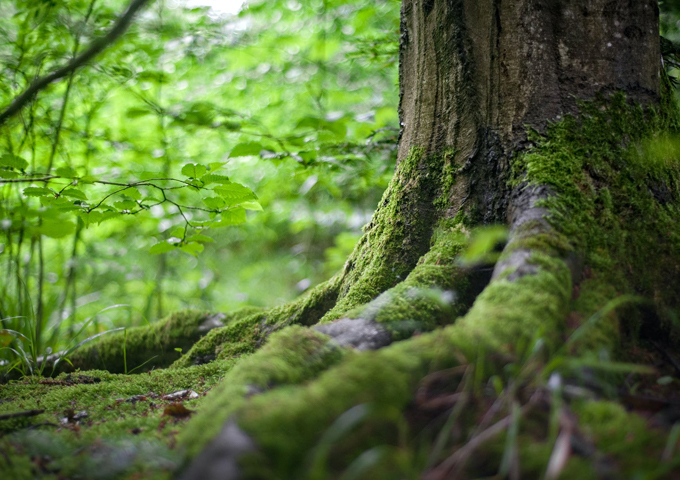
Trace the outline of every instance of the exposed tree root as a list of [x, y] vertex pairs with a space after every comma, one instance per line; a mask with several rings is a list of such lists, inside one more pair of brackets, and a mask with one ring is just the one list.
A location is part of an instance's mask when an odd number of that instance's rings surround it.
[[[241, 407], [222, 416], [234, 418], [239, 430], [253, 440], [254, 450], [242, 458], [245, 475], [260, 479], [272, 474], [286, 478], [297, 478], [327, 430], [333, 428], [333, 421], [357, 404], [371, 404], [379, 411], [403, 411], [412, 400], [420, 378], [436, 370], [487, 361], [495, 355], [518, 355], [518, 347], [540, 338], [549, 352], [562, 346], [566, 335], [620, 294], [635, 291], [650, 293], [673, 304], [675, 300], [654, 275], [623, 281], [622, 271], [640, 260], [624, 256], [636, 248], [653, 251], [651, 259], [661, 272], [669, 269], [658, 262], [670, 261], [678, 265], [678, 239], [652, 247], [677, 222], [669, 217], [666, 208], [676, 211], [676, 206], [660, 205], [653, 191], [639, 192], [635, 196], [612, 198], [607, 186], [610, 182], [620, 192], [628, 175], [637, 175], [636, 153], [620, 141], [623, 135], [629, 142], [646, 134], [634, 128], [647, 122], [647, 132], [663, 129], [655, 118], [615, 98], [609, 111], [599, 106], [589, 109], [579, 125], [568, 120], [549, 135], [554, 136], [517, 162], [521, 176], [510, 209], [512, 234], [495, 268], [492, 281], [477, 297], [470, 311], [450, 326], [373, 352], [349, 356], [308, 384], [292, 388], [277, 389], [256, 396]], [[340, 309], [343, 315], [390, 327], [430, 309], [426, 320], [441, 325], [436, 319], [447, 316], [434, 306], [417, 305], [417, 297], [408, 298], [412, 288], [438, 285], [445, 289], [458, 287], [460, 271], [454, 264], [458, 250], [444, 262], [448, 282], [419, 281], [421, 274], [438, 262], [429, 262], [426, 256], [405, 281], [362, 306]], [[568, 344], [582, 354], [589, 355], [617, 343], [619, 320], [609, 310], [582, 327], [592, 329], [586, 337]], [[611, 168], [601, 185], [592, 185], [592, 169], [604, 169], [619, 156], [631, 158], [627, 174]], [[613, 230], [624, 231], [636, 222], [648, 237], [633, 232], [624, 242], [608, 235]], [[189, 424], [182, 440], [193, 448], [199, 442], [199, 430]], [[352, 441], [355, 449], [369, 448], [376, 436], [355, 436]], [[665, 180], [677, 203], [677, 171]], [[648, 216], [652, 210], [663, 226], [652, 224], [641, 213], [646, 211]], [[480, 374], [482, 381], [498, 370], [491, 368]], [[402, 338], [419, 329], [412, 327], [401, 330]], [[602, 129], [617, 129], [619, 135], [604, 134]], [[605, 255], [620, 264], [602, 262]], [[321, 321], [338, 317], [334, 312]], [[431, 252], [436, 256], [436, 239]], [[642, 182], [656, 182], [653, 177]]]
[[100, 368], [115, 373], [125, 373], [131, 371], [146, 371], [169, 366], [180, 356], [182, 351], [190, 348], [202, 337], [212, 330], [251, 314], [260, 309], [247, 307], [228, 314], [193, 311], [179, 311], [151, 325], [129, 328], [123, 331], [102, 336], [70, 351], [56, 353], [40, 360], [42, 370], [45, 375], [53, 375], [78, 369], [91, 369]]

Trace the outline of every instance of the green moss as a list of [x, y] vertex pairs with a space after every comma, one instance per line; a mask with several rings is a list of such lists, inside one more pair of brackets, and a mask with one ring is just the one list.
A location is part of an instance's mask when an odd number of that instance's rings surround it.
[[[542, 203], [549, 211], [548, 220], [560, 234], [567, 238], [576, 252], [583, 252], [585, 265], [597, 272], [601, 282], [613, 286], [615, 290], [607, 292], [608, 298], [627, 293], [640, 294], [666, 307], [677, 308], [679, 299], [675, 287], [680, 281], [680, 231], [678, 227], [680, 192], [680, 167], [663, 142], [676, 133], [677, 121], [674, 116], [629, 104], [621, 93], [606, 100], [602, 99], [581, 105], [581, 115], [578, 119], [570, 117], [549, 126], [543, 134], [532, 132], [529, 137], [535, 146], [514, 160], [515, 185], [525, 182], [549, 187], [554, 195]], [[608, 327], [601, 335], [608, 335], [612, 328]], [[602, 297], [598, 303], [606, 303]]]
[[195, 454], [211, 439], [217, 434], [230, 414], [247, 403], [245, 401], [248, 396], [276, 387], [278, 391], [284, 389], [286, 385], [293, 385], [310, 380], [329, 367], [339, 362], [348, 352], [338, 347], [325, 336], [312, 330], [297, 326], [292, 326], [271, 336], [265, 346], [251, 356], [243, 359], [228, 373], [220, 384], [211, 393], [208, 401], [203, 407], [199, 415], [192, 419], [180, 438], [181, 444], [186, 447], [191, 455]]
[[[571, 282], [569, 271], [564, 263], [557, 259], [536, 254], [534, 260], [541, 268], [538, 274], [522, 277], [514, 281], [500, 280], [493, 282], [477, 300], [468, 314], [454, 325], [398, 343], [378, 351], [349, 357], [338, 366], [322, 374], [317, 380], [303, 387], [278, 389], [253, 399], [237, 413], [239, 425], [256, 439], [272, 469], [285, 478], [300, 478], [299, 466], [304, 465], [304, 458], [335, 419], [344, 412], [359, 404], [371, 404], [378, 410], [402, 411], [411, 400], [419, 381], [428, 373], [454, 366], [466, 361], [473, 362], [476, 356], [492, 350], [510, 352], [522, 338], [534, 338], [540, 331], [548, 335], [563, 321], [569, 305]], [[258, 465], [266, 461], [258, 459]]]
[[599, 312], [603, 312], [611, 301], [619, 295], [616, 289], [609, 283], [601, 279], [596, 272], [591, 274], [591, 278], [586, 279], [579, 284], [575, 293], [575, 297], [572, 301], [572, 309], [568, 334], [572, 333], [586, 322], [590, 322], [587, 334], [581, 336], [572, 346], [572, 354], [585, 354], [591, 352], [597, 353], [602, 349], [613, 352], [617, 350], [620, 345], [620, 339], [619, 316], [616, 309], [609, 311], [600, 318], [594, 318]]
[[[646, 420], [638, 415], [626, 412], [622, 406], [614, 402], [600, 401], [592, 401], [573, 405], [574, 410], [578, 417], [579, 428], [596, 447], [600, 451], [607, 455], [614, 461], [625, 478], [647, 478], [651, 472], [667, 471], [668, 473], [680, 467], [680, 454], [676, 454], [672, 460], [664, 465], [660, 460], [667, 438], [667, 434], [648, 427]], [[650, 478], [668, 478], [659, 476], [653, 476]]]
[[[175, 370], [156, 370], [138, 375], [120, 375], [102, 371], [91, 371], [63, 374], [54, 379], [32, 378], [11, 382], [0, 387], [0, 414], [36, 409], [42, 409], [44, 413], [26, 420], [22, 425], [0, 420], [0, 429], [4, 434], [0, 439], [0, 449], [8, 454], [12, 464], [6, 463], [6, 457], [0, 456], [0, 470], [11, 478], [50, 478], [50, 472], [58, 473], [61, 478], [105, 478], [107, 474], [118, 479], [125, 472], [148, 472], [147, 478], [174, 470], [180, 459], [176, 451], [172, 451], [175, 435], [186, 419], [163, 416], [164, 408], [171, 402], [163, 399], [163, 395], [190, 388], [199, 394], [199, 398], [184, 401], [184, 405], [191, 410], [198, 409], [205, 399], [204, 393], [214, 387], [233, 365], [232, 361]], [[87, 415], [77, 423], [64, 421], [68, 416], [83, 412]], [[34, 458], [41, 458], [41, 464], [35, 463]]]
[[171, 368], [180, 368], [208, 362], [217, 358], [222, 359], [229, 359], [252, 353], [263, 344], [267, 337], [273, 332], [293, 324], [313, 325], [330, 309], [335, 302], [340, 281], [340, 277], [336, 276], [312, 289], [297, 300], [272, 309], [234, 319], [228, 324], [223, 327], [215, 329], [199, 341], [184, 355], [173, 364]]
[[467, 244], [467, 236], [460, 226], [453, 226], [448, 222], [435, 229], [432, 239], [432, 245], [428, 253], [421, 257], [418, 263], [405, 280], [380, 295], [369, 303], [349, 311], [344, 315], [350, 318], [363, 318], [380, 322], [388, 326], [398, 338], [408, 337], [415, 331], [428, 331], [451, 322], [465, 312], [471, 303], [469, 271], [456, 263], [456, 259]]
[[338, 319], [354, 308], [367, 303], [405, 279], [429, 246], [436, 210], [429, 206], [440, 192], [441, 174], [443, 156], [424, 157], [422, 149], [414, 148], [407, 157], [397, 167], [395, 174], [363, 236], [345, 265], [337, 303], [323, 318], [324, 322]]
[[430, 333], [399, 343], [378, 351], [355, 354], [347, 357], [340, 365], [325, 372], [316, 380], [304, 386], [280, 388], [253, 398], [236, 413], [239, 426], [255, 438], [263, 456], [249, 461], [249, 465], [256, 465], [259, 472], [266, 466], [276, 472], [275, 478], [304, 478], [307, 456], [336, 418], [356, 405], [369, 404], [377, 411], [401, 410], [409, 403], [418, 381], [432, 369], [444, 368], [458, 364], [461, 357], [455, 343], [446, 335]]
[[[182, 354], [175, 349], [187, 350], [208, 332], [200, 326], [212, 318], [227, 322], [253, 311], [253, 309], [243, 309], [228, 315], [189, 310], [174, 313], [165, 319], [150, 325], [129, 328], [124, 332], [105, 335], [82, 346], [68, 356], [69, 363], [62, 359], [57, 367], [57, 371], [72, 371], [78, 368], [84, 369], [101, 368], [113, 373], [138, 372], [168, 366]], [[46, 373], [50, 373], [51, 367], [47, 366]]]
[[522, 276], [512, 281], [502, 278], [491, 283], [478, 297], [469, 313], [455, 325], [462, 329], [466, 334], [494, 350], [506, 350], [521, 339], [543, 336], [547, 341], [558, 342], [560, 332], [564, 330], [564, 320], [568, 312], [571, 293], [571, 274], [565, 263], [558, 258], [535, 252], [530, 261], [540, 269], [535, 274]]

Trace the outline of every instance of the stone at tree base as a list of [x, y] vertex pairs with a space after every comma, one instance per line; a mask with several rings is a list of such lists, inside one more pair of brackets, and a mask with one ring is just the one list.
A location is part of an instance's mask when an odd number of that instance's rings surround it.
[[388, 345], [392, 342], [392, 335], [387, 329], [377, 322], [365, 319], [354, 319], [344, 318], [331, 323], [315, 326], [314, 330], [329, 336], [342, 347], [347, 346], [352, 347], [360, 351], [367, 350], [376, 350]]

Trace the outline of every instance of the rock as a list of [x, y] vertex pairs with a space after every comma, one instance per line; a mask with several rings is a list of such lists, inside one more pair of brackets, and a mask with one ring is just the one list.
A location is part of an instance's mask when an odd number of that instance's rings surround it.
[[329, 336], [342, 346], [350, 346], [360, 350], [376, 350], [386, 346], [392, 343], [392, 334], [383, 326], [379, 323], [371, 320], [363, 319], [354, 319], [344, 318], [329, 324], [318, 325], [313, 328], [317, 331]]

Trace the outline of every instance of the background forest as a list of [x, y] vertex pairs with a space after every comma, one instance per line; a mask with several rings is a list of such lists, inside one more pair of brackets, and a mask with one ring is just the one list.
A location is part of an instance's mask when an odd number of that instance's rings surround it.
[[[399, 1], [338, 0], [249, 2], [236, 16], [221, 11], [235, 2], [213, 2], [217, 9], [173, 0], [157, 0], [138, 17], [127, 32], [92, 63], [39, 93], [26, 109], [0, 127], [0, 229], [0, 314], [5, 330], [0, 333], [0, 357], [26, 371], [37, 355], [66, 348], [98, 333], [153, 321], [182, 307], [228, 311], [244, 305], [268, 307], [285, 302], [338, 271], [360, 235], [393, 172], [398, 130], [397, 60]], [[106, 32], [128, 4], [128, 0], [15, 0], [0, 2], [0, 105], [6, 106], [35, 79], [78, 55], [94, 38]]]
[[[268, 307], [284, 303], [339, 270], [374, 210], [394, 170], [397, 137], [399, 0], [284, 0], [250, 1], [236, 15], [178, 0], [156, 0], [138, 17], [127, 32], [94, 61], [43, 91], [22, 112], [0, 126], [0, 320], [0, 359], [28, 373], [40, 354], [72, 347], [84, 340], [112, 330], [153, 321], [183, 307], [227, 311], [246, 305]], [[129, 3], [125, 0], [5, 0], [0, 3], [0, 105], [6, 106], [35, 79], [76, 57], [95, 38], [104, 34]], [[662, 35], [680, 41], [679, 10], [673, 3], [662, 2]], [[234, 4], [212, 0], [217, 7]]]

